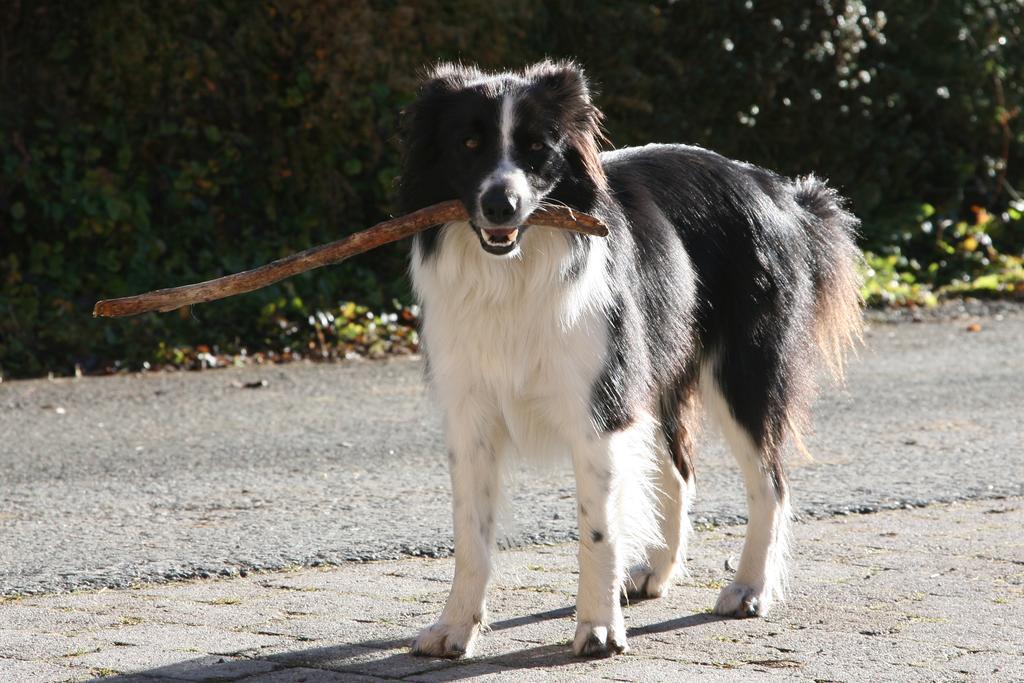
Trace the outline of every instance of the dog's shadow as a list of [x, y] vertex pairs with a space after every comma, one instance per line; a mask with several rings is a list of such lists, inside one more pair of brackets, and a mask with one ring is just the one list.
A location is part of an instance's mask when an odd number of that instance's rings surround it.
[[[345, 675], [399, 678], [429, 671], [433, 680], [455, 681], [490, 673], [527, 669], [554, 668], [580, 663], [580, 659], [572, 655], [569, 641], [535, 646], [491, 656], [475, 657], [464, 660], [451, 660], [417, 657], [410, 655], [411, 638], [384, 640], [374, 639], [352, 643], [259, 655], [249, 655], [245, 659], [208, 657], [177, 663], [127, 675], [103, 678], [105, 683], [160, 679], [184, 679], [196, 681], [213, 681], [236, 680], [252, 674], [274, 671], [283, 673], [290, 669], [302, 669], [294, 679], [315, 683], [321, 679], [316, 670], [323, 671], [322, 680], [336, 681], [344, 679]], [[633, 637], [680, 630], [719, 621], [724, 618], [712, 614], [700, 613], [628, 629], [628, 636]], [[490, 630], [496, 632], [555, 619], [572, 618], [574, 611], [570, 606], [492, 623]]]

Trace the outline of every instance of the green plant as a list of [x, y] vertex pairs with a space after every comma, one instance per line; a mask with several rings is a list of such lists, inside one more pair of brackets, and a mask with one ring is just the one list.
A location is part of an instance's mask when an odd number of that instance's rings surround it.
[[[399, 111], [414, 95], [418, 69], [434, 60], [462, 58], [490, 68], [520, 65], [547, 55], [576, 57], [591, 73], [615, 145], [689, 141], [793, 175], [816, 171], [852, 198], [876, 274], [909, 289], [905, 297], [1013, 269], [1024, 243], [1011, 189], [1024, 186], [1020, 106], [1024, 100], [1024, 7], [1016, 0], [799, 1], [706, 3], [689, 0], [641, 3], [439, 0], [388, 3], [281, 0], [253, 3], [240, 0], [99, 0], [85, 4], [39, 0], [8, 3], [0, 14], [0, 373], [23, 376], [152, 361], [158, 349], [257, 346], [267, 337], [262, 316], [268, 305], [299, 298], [308, 314], [352, 298], [380, 311], [394, 298], [409, 302], [405, 245], [396, 245], [246, 296], [172, 314], [114, 321], [90, 318], [93, 301], [204, 279], [254, 266], [368, 226], [392, 211], [391, 192], [400, 164]], [[919, 229], [929, 218], [918, 218], [924, 201], [950, 226], [943, 240], [952, 253]], [[975, 204], [996, 217], [970, 243], [968, 234], [978, 234]]]
[[960, 220], [938, 214], [934, 206], [927, 204], [919, 205], [912, 218], [906, 219], [903, 230], [895, 233], [888, 244], [879, 252], [867, 251], [864, 297], [869, 305], [934, 305], [942, 296], [1024, 296], [1024, 260], [1020, 255], [1024, 246], [1024, 202], [1015, 199], [1002, 213], [993, 214], [978, 206], [971, 207], [972, 220]]

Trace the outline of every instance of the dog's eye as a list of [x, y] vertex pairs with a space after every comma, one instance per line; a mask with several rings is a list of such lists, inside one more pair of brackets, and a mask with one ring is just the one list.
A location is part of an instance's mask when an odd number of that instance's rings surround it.
[[544, 150], [547, 146], [542, 142], [532, 142], [529, 148], [531, 152], [539, 152]]
[[473, 137], [469, 137], [464, 140], [463, 143], [466, 148], [471, 150], [475, 150], [479, 148], [480, 144], [479, 138]]

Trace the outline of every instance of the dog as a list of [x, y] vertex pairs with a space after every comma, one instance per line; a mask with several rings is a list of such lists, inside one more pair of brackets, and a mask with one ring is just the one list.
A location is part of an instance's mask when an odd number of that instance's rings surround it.
[[[468, 656], [486, 622], [485, 595], [490, 575], [503, 461], [514, 454], [569, 454], [575, 474], [579, 533], [579, 579], [573, 652], [580, 656], [603, 656], [627, 651], [621, 600], [662, 597], [684, 566], [688, 527], [687, 511], [694, 494], [694, 438], [700, 406], [717, 422], [743, 473], [749, 509], [747, 533], [735, 577], [716, 599], [715, 614], [733, 617], [763, 616], [783, 594], [791, 503], [782, 453], [788, 439], [798, 444], [817, 374], [816, 358], [841, 376], [845, 352], [860, 335], [861, 305], [855, 232], [859, 223], [837, 193], [814, 175], [792, 180], [692, 145], [658, 144], [603, 152], [602, 114], [594, 104], [586, 75], [575, 62], [548, 60], [515, 72], [486, 73], [474, 67], [446, 62], [430, 70], [403, 118], [404, 158], [398, 192], [401, 211], [408, 212], [445, 200], [461, 199], [471, 219], [433, 227], [415, 236], [410, 260], [413, 286], [422, 308], [421, 335], [429, 381], [442, 412], [454, 497], [455, 570], [450, 595], [438, 621], [417, 636], [412, 653], [437, 657]], [[610, 228], [606, 239], [523, 224], [538, 207], [559, 205], [597, 216]]]

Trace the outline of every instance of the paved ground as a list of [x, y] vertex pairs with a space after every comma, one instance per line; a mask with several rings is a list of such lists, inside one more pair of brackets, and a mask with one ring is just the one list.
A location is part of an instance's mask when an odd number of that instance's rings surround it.
[[[138, 583], [416, 554], [445, 556], [451, 544], [450, 499], [438, 419], [422, 385], [420, 361], [404, 360], [385, 364], [299, 365], [191, 373], [1, 383], [0, 392], [0, 596], [94, 587], [123, 587]], [[795, 506], [806, 516], [1000, 495], [1024, 495], [1020, 384], [1024, 371], [1024, 315], [1009, 313], [1003, 318], [980, 318], [980, 332], [967, 332], [968, 320], [872, 325], [866, 347], [851, 369], [848, 392], [827, 389], [816, 409], [817, 434], [808, 441], [816, 461], [792, 459]], [[567, 463], [541, 471], [521, 471], [512, 483], [505, 545], [560, 542], [574, 537], [573, 487]], [[714, 440], [701, 447], [695, 520], [720, 523], [736, 522], [744, 513], [736, 468]], [[266, 379], [265, 388], [245, 386]]]
[[406, 646], [420, 627], [429, 624], [444, 603], [452, 561], [415, 558], [254, 575], [250, 577], [23, 598], [0, 604], [0, 681], [84, 680], [103, 676], [109, 681], [236, 680], [270, 683], [396, 679], [422, 681], [514, 679], [521, 682], [572, 679], [646, 681], [714, 680], [921, 681], [1022, 681], [1024, 671], [1024, 499], [1002, 499], [806, 521], [796, 526], [795, 574], [790, 600], [763, 620], [721, 620], [707, 613], [726, 577], [722, 560], [739, 549], [742, 527], [719, 527], [696, 532], [691, 549], [691, 577], [682, 579], [665, 599], [629, 605], [625, 610], [632, 653], [608, 660], [588, 661], [568, 656], [576, 575], [573, 544], [504, 552], [490, 600], [494, 630], [481, 639], [477, 658], [461, 663], [409, 657]]
[[1010, 308], [1004, 316], [979, 318], [980, 331], [968, 331], [969, 319], [873, 325], [845, 392], [826, 391], [816, 410], [817, 434], [808, 441], [815, 461], [790, 461], [798, 512], [795, 583], [790, 602], [763, 621], [720, 621], [707, 612], [726, 576], [722, 561], [739, 550], [743, 509], [736, 468], [713, 439], [701, 444], [691, 570], [668, 598], [627, 608], [633, 654], [594, 663], [568, 657], [575, 583], [573, 485], [565, 463], [515, 473], [502, 544], [522, 549], [505, 552], [491, 602], [494, 629], [473, 661], [456, 664], [407, 656], [405, 645], [441, 608], [452, 569], [446, 557], [450, 549], [450, 499], [438, 421], [422, 385], [420, 361], [234, 369], [221, 372], [0, 383], [0, 681], [117, 680], [189, 680], [320, 681], [376, 679], [451, 680], [467, 678], [663, 680], [791, 678], [805, 680], [1024, 680], [1024, 429], [1020, 425], [1024, 316]]

